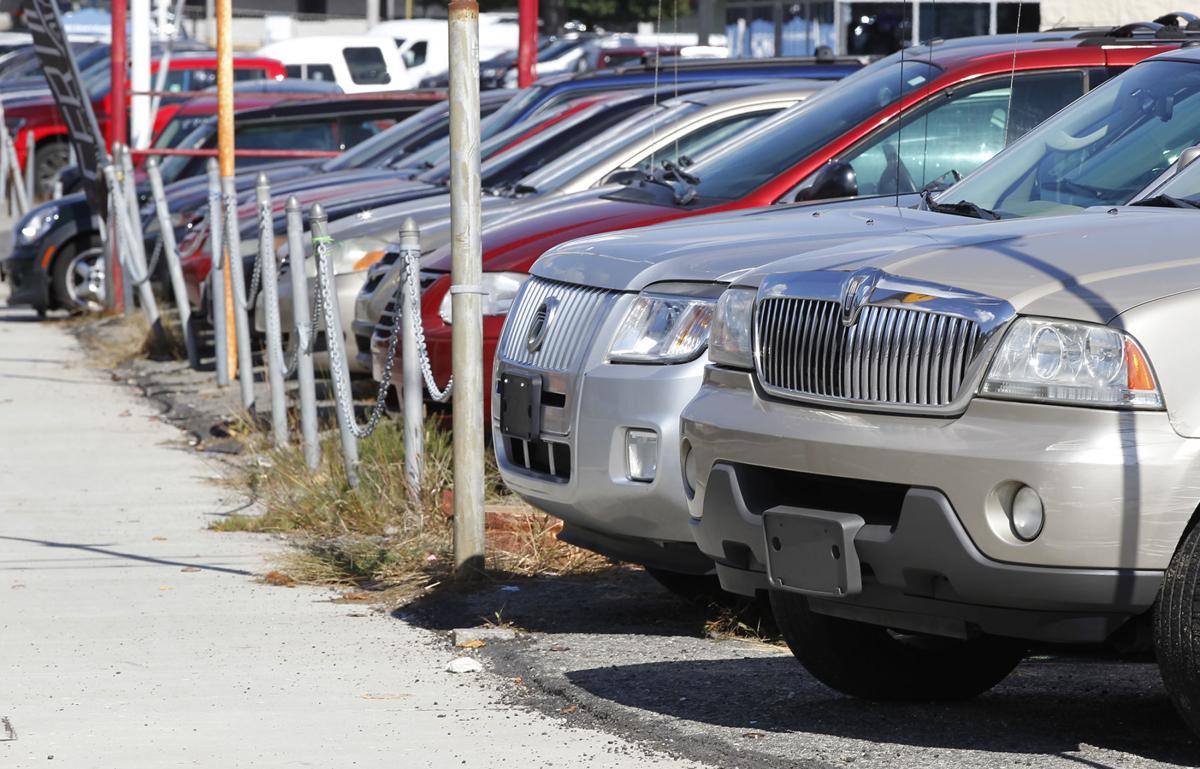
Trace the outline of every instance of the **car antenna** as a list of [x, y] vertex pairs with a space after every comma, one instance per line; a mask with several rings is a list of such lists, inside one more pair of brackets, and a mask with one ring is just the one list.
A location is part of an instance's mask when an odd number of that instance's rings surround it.
[[[924, 116], [924, 130], [921, 184], [923, 188], [927, 183], [928, 142], [929, 114], [927, 110]], [[929, 51], [928, 61], [930, 73], [933, 69], [933, 58], [935, 35], [930, 35], [928, 39]], [[936, 0], [931, 0], [930, 4], [931, 12], [931, 20], [936, 32]], [[899, 176], [900, 162], [900, 149], [898, 145], [898, 157], [897, 172]], [[897, 189], [896, 207], [899, 208], [899, 183]]]
[[[652, 174], [655, 167], [655, 155], [657, 131], [656, 111], [658, 100], [659, 75], [661, 63], [661, 57], [656, 55], [654, 59], [654, 81], [652, 97], [652, 108], [650, 118], [652, 135], [650, 161], [649, 167]], [[657, 1], [657, 18], [655, 30], [655, 38], [656, 48], [661, 49], [661, 34], [662, 0]]]
[[1021, 14], [1023, 2], [1018, 0], [1015, 29], [1014, 30], [1014, 41], [1011, 68], [1010, 69], [1010, 84], [1008, 102], [1005, 119], [1004, 146], [1008, 146], [1009, 137], [1012, 120], [1012, 104], [1015, 82], [1015, 72], [1019, 42], [1020, 26]]
[[[674, 100], [678, 101], [679, 95], [679, 83], [678, 79], [679, 69], [679, 60], [681, 57], [680, 51], [676, 50], [673, 59], [674, 81]], [[678, 29], [678, 0], [672, 0], [673, 4], [672, 15], [673, 13], [673, 44], [679, 46]], [[673, 161], [678, 165], [680, 160], [679, 135], [677, 132], [674, 144], [674, 154]], [[663, 49], [660, 42], [658, 49], [656, 58], [661, 59]], [[776, 56], [780, 53], [776, 51]]]
[[[897, 126], [895, 156], [896, 157], [894, 186], [896, 207], [899, 208], [899, 189], [901, 176], [900, 169], [900, 152], [903, 129], [903, 120], [905, 89], [905, 82], [903, 70], [905, 62], [907, 58], [906, 51], [907, 46], [901, 45], [900, 55], [898, 99]], [[902, 7], [907, 11], [908, 16], [910, 35], [913, 23], [912, 10], [910, 4], [906, 4]], [[886, 176], [886, 166], [883, 172]]]

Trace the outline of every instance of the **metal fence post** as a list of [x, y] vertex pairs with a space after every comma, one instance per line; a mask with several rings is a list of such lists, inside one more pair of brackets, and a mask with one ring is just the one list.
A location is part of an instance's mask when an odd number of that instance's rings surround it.
[[154, 333], [161, 335], [162, 331], [160, 319], [145, 260], [142, 252], [131, 245], [136, 236], [127, 209], [122, 198], [123, 193], [120, 189], [120, 184], [116, 178], [116, 168], [111, 163], [105, 167], [105, 174], [115, 200], [112, 206], [120, 239], [130, 244], [120, 249], [127, 269], [127, 285], [132, 285], [136, 280], [139, 299], [144, 314]]
[[194, 367], [198, 366], [198, 354], [196, 348], [196, 342], [191, 333], [190, 321], [191, 309], [185, 285], [172, 222], [157, 158], [152, 157], [147, 160], [146, 167], [160, 231], [159, 236], [166, 261], [174, 299], [179, 316], [189, 363]]
[[113, 256], [113, 264], [115, 269], [120, 271], [122, 278], [120, 283], [121, 295], [121, 305], [125, 314], [130, 316], [134, 311], [133, 295], [135, 278], [129, 266], [132, 261], [130, 254], [131, 242], [122, 225], [122, 212], [125, 208], [123, 189], [120, 180], [120, 156], [123, 146], [114, 142], [113, 149], [113, 158], [110, 164], [113, 174], [109, 182], [108, 211], [114, 241]]
[[326, 322], [325, 336], [330, 362], [330, 374], [334, 387], [335, 407], [348, 483], [353, 488], [358, 488], [358, 455], [357, 440], [350, 422], [354, 418], [352, 402], [344, 409], [338, 406], [339, 389], [344, 397], [351, 398], [350, 381], [344, 349], [344, 340], [332, 267], [324, 248], [330, 241], [327, 228], [327, 218], [321, 205], [316, 202], [312, 207], [310, 215], [310, 230], [317, 259], [317, 281]]
[[267, 370], [270, 394], [273, 445], [277, 449], [286, 447], [288, 430], [285, 387], [284, 383], [285, 361], [282, 347], [277, 278], [277, 272], [269, 181], [263, 172], [257, 177], [256, 194], [259, 209], [260, 223], [258, 258], [261, 264], [263, 292], [266, 320], [266, 348]]
[[453, 318], [452, 349], [454, 385], [452, 422], [454, 471], [454, 557], [456, 574], [464, 579], [480, 574], [485, 566], [483, 367], [481, 284], [482, 270], [478, 32], [478, 3], [474, 0], [451, 0], [449, 7], [450, 84], [450, 159], [452, 284], [450, 288]]
[[7, 145], [8, 164], [10, 176], [5, 179], [6, 185], [11, 178], [13, 197], [16, 203], [17, 213], [22, 216], [28, 212], [30, 206], [23, 181], [21, 177], [21, 169], [15, 147], [15, 138], [11, 138]]
[[303, 226], [301, 205], [294, 195], [287, 200], [287, 231], [293, 304], [293, 321], [298, 351], [297, 376], [299, 387], [301, 434], [306, 467], [314, 471], [319, 468], [321, 451], [318, 434], [314, 368], [312, 354], [315, 327], [310, 315], [308, 299], [309, 290], [306, 271], [307, 254], [303, 242]]
[[[402, 344], [401, 353], [402, 381], [401, 386], [402, 420], [406, 478], [411, 509], [409, 514], [417, 520], [405, 522], [420, 527], [421, 519], [417, 511], [424, 479], [424, 409], [423, 386], [415, 324], [421, 321], [413, 312], [414, 299], [419, 302], [419, 283], [416, 275], [405, 275], [401, 287], [400, 301]], [[406, 218], [400, 232], [401, 264], [407, 263], [407, 255], [412, 254], [414, 264], [420, 257], [420, 233], [413, 218]]]
[[254, 409], [254, 375], [248, 313], [249, 298], [246, 292], [246, 282], [240, 244], [240, 223], [238, 217], [238, 198], [235, 179], [231, 176], [221, 176], [221, 190], [225, 211], [225, 237], [229, 254], [229, 266], [232, 281], [238, 373], [242, 406], [247, 412]]
[[35, 138], [32, 131], [26, 131], [26, 138], [25, 188], [27, 200], [32, 204], [37, 199], [37, 195], [35, 175], [35, 165], [36, 145]]
[[131, 147], [125, 144], [121, 158], [122, 166], [124, 173], [124, 180], [126, 200], [133, 231], [137, 239], [135, 246], [145, 259], [145, 243], [141, 217], [141, 208], [136, 186], [136, 178], [132, 160], [133, 152]]
[[216, 158], [210, 158], [207, 163], [209, 242], [212, 262], [209, 277], [210, 308], [214, 339], [215, 367], [219, 386], [227, 386], [230, 381], [228, 358], [228, 333], [226, 317], [223, 266], [224, 246], [223, 207], [221, 202], [219, 168]]

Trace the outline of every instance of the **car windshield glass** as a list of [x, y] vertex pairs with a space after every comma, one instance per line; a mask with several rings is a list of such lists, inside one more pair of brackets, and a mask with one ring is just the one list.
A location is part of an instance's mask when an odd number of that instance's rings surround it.
[[964, 179], [936, 197], [939, 205], [965, 201], [1003, 217], [1029, 216], [1068, 213], [1088, 206], [1124, 204], [1161, 174], [1177, 159], [1181, 151], [1200, 139], [1200, 66], [1192, 62], [1155, 60], [1140, 64], [1070, 105]]
[[[426, 180], [449, 179], [449, 137], [447, 136], [429, 144], [423, 149], [399, 161], [395, 166], [410, 168], [429, 169]], [[481, 157], [485, 161], [526, 134], [543, 128], [550, 119], [559, 117], [566, 107], [564, 107], [551, 113], [541, 114], [537, 117], [517, 124], [482, 138], [480, 147]]]
[[155, 140], [154, 148], [174, 148], [199, 126], [213, 118], [202, 115], [192, 115], [184, 116], [176, 115], [163, 129]]
[[324, 164], [323, 171], [333, 171], [370, 166], [384, 162], [410, 139], [425, 131], [430, 123], [446, 119], [447, 111], [445, 103], [439, 103], [425, 109], [352, 148]]
[[871, 67], [846, 78], [822, 92], [820, 96], [788, 109], [740, 137], [696, 166], [692, 173], [701, 180], [695, 190], [701, 198], [736, 200], [793, 166], [883, 109], [896, 103], [902, 96], [925, 86], [941, 74], [941, 69], [925, 62], [897, 60], [881, 67]]
[[84, 90], [92, 101], [96, 101], [107, 95], [111, 86], [111, 61], [106, 58], [95, 62], [80, 73]]
[[619, 149], [638, 145], [659, 131], [664, 131], [684, 117], [702, 108], [701, 104], [686, 102], [660, 105], [652, 117], [640, 112], [577, 147], [521, 180], [520, 185], [541, 192], [548, 192], [558, 189]]
[[[1170, 198], [1176, 198], [1192, 202], [1200, 202], [1200, 163], [1192, 162], [1171, 176], [1147, 194], [1156, 196], [1161, 195]], [[1200, 145], [1200, 136], [1198, 136], [1191, 146]]]
[[[196, 128], [177, 143], [176, 148], [181, 149], [197, 149], [204, 148], [211, 137], [215, 132], [216, 124], [215, 120], [209, 120]], [[172, 155], [163, 158], [160, 167], [164, 181], [168, 183], [178, 178], [194, 157], [178, 155]]]

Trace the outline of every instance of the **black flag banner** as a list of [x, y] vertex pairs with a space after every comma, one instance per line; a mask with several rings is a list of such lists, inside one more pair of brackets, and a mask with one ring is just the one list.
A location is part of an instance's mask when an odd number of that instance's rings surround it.
[[102, 169], [107, 160], [105, 145], [88, 95], [83, 89], [81, 77], [62, 23], [57, 0], [25, 0], [24, 20], [32, 34], [35, 49], [43, 68], [47, 82], [68, 129], [82, 179], [83, 187], [94, 212], [105, 212], [107, 199]]

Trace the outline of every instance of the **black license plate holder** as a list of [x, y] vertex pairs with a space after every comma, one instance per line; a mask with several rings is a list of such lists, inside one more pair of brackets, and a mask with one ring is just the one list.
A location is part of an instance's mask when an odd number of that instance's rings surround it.
[[861, 567], [853, 539], [864, 524], [864, 518], [852, 514], [784, 507], [776, 507], [763, 513], [763, 527], [767, 557], [768, 581], [776, 588], [818, 597], [841, 598], [862, 593]]
[[528, 441], [537, 439], [540, 435], [542, 381], [539, 375], [528, 376], [502, 371], [500, 383], [500, 430], [502, 434]]

